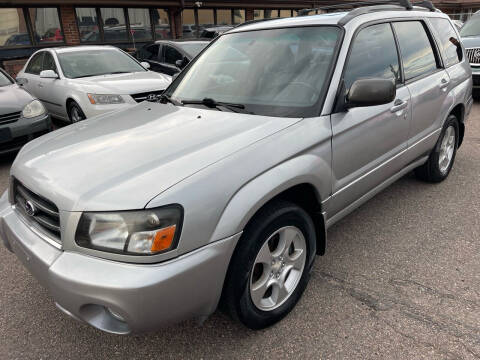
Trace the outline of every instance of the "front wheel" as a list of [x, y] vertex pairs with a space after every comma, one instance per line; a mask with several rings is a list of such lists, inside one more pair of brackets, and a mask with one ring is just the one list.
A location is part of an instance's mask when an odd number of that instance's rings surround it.
[[82, 120], [86, 119], [86, 117], [79, 105], [74, 101], [71, 101], [68, 106], [68, 115], [71, 122], [71, 123], [75, 123]]
[[450, 115], [447, 119], [440, 136], [435, 147], [431, 153], [427, 162], [415, 170], [416, 176], [420, 179], [429, 182], [441, 182], [447, 178], [453, 166], [459, 141], [459, 126], [458, 121], [455, 115]]
[[314, 226], [310, 216], [301, 208], [291, 203], [280, 201], [271, 204], [261, 210], [245, 230], [232, 258], [227, 276], [224, 293], [224, 304], [232, 317], [239, 320], [250, 329], [261, 329], [272, 325], [280, 320], [290, 312], [299, 300], [308, 283], [310, 270], [316, 250], [316, 242]]

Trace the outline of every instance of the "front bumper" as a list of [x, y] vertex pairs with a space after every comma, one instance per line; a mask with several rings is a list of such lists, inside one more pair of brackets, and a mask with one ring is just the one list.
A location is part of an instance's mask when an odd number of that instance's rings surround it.
[[16, 151], [28, 142], [38, 137], [47, 133], [52, 130], [52, 125], [50, 117], [47, 113], [40, 116], [28, 119], [22, 117], [18, 120], [12, 123], [1, 125], [0, 129], [6, 128], [10, 128], [11, 137], [8, 141], [0, 142], [0, 154], [3, 154]]
[[6, 247], [14, 252], [27, 269], [50, 291], [57, 306], [64, 312], [101, 330], [113, 333], [122, 334], [154, 330], [163, 325], [194, 317], [205, 317], [213, 313], [217, 306], [221, 293], [229, 261], [240, 234], [213, 243], [165, 263], [144, 265], [116, 262], [61, 250], [49, 244], [27, 224], [10, 204], [5, 193], [0, 200], [0, 234]]

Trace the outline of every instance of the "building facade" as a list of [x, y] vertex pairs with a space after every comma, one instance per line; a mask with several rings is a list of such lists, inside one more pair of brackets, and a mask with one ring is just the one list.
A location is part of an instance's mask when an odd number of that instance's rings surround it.
[[[0, 65], [14, 76], [34, 51], [43, 47], [91, 44], [112, 44], [129, 51], [134, 50], [149, 42], [160, 39], [185, 38], [195, 38], [201, 36], [203, 29], [219, 25], [234, 25], [256, 19], [297, 16], [300, 9], [351, 3], [353, 7], [356, 2], [352, 0], [340, 1], [331, 0], [317, 1], [310, 0], [296, 1], [292, 0], [256, 1], [247, 0], [241, 1], [226, 0], [222, 1], [149, 0], [52, 0], [43, 2], [42, 0], [8, 0], [0, 5]], [[471, 14], [480, 9], [480, 0], [435, 0], [435, 5], [453, 18], [465, 21]]]

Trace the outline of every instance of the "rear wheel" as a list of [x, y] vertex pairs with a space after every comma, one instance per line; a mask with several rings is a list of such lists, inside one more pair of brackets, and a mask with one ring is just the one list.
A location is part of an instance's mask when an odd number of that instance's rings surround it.
[[71, 122], [74, 123], [86, 119], [86, 117], [80, 107], [75, 101], [71, 101], [68, 105], [68, 115]]
[[260, 211], [245, 230], [232, 258], [226, 280], [223, 299], [224, 305], [232, 317], [239, 320], [250, 329], [259, 329], [267, 327], [279, 321], [291, 311], [300, 298], [308, 283], [310, 269], [312, 264], [311, 257], [316, 251], [316, 242], [314, 226], [310, 216], [302, 209], [294, 204], [282, 201], [278, 201], [269, 205]]
[[416, 176], [422, 180], [430, 182], [440, 182], [447, 178], [453, 166], [459, 141], [459, 125], [456, 116], [450, 114], [443, 128], [440, 136], [435, 147], [431, 153], [427, 162], [423, 165], [415, 170]]

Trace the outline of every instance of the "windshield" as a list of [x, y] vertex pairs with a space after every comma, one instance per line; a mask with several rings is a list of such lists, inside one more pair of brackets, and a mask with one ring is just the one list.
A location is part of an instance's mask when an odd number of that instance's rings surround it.
[[141, 65], [129, 56], [121, 51], [113, 49], [97, 49], [93, 50], [87, 50], [67, 52], [58, 54], [59, 61], [64, 74], [68, 78], [77, 78], [101, 75], [110, 74], [140, 72], [147, 71]]
[[461, 37], [465, 37], [480, 36], [480, 16], [474, 16], [476, 17], [472, 17], [469, 21], [467, 21], [460, 31], [460, 33]]
[[262, 115], [284, 117], [306, 117], [317, 116], [319, 112], [319, 101], [322, 97], [333, 60], [334, 51], [341, 30], [337, 27], [329, 26], [274, 29], [226, 34], [218, 38], [188, 69], [180, 75], [168, 90], [167, 95], [178, 101], [210, 99], [220, 102], [242, 104], [246, 107], [244, 112]]
[[12, 84], [12, 82], [9, 77], [5, 75], [1, 70], [0, 72], [0, 87], [10, 85]]
[[200, 42], [196, 43], [179, 43], [178, 46], [182, 49], [189, 55], [193, 58], [194, 57], [200, 53], [208, 44], [208, 42]]

